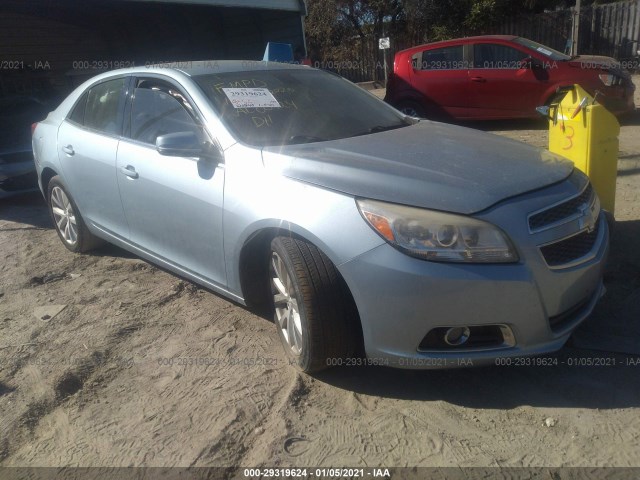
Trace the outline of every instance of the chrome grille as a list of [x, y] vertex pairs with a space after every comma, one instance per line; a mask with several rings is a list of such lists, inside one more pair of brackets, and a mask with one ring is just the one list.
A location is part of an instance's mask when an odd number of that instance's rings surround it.
[[574, 217], [581, 215], [581, 207], [586, 204], [591, 205], [593, 198], [593, 188], [589, 183], [581, 194], [576, 197], [530, 216], [528, 221], [530, 232], [536, 232], [556, 224], [568, 221]]
[[597, 219], [595, 227], [591, 232], [585, 230], [578, 234], [555, 243], [540, 247], [540, 250], [546, 262], [549, 267], [556, 267], [571, 263], [587, 255], [594, 247], [599, 231], [600, 223]]

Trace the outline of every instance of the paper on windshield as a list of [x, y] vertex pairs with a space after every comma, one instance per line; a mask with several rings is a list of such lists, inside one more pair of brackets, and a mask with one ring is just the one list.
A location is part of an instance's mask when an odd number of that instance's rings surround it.
[[550, 51], [542, 47], [538, 47], [537, 50], [538, 51], [548, 56], [551, 56], [553, 52]]
[[243, 108], [277, 108], [281, 107], [277, 100], [267, 88], [223, 88], [224, 93], [232, 104], [234, 108], [238, 109]]

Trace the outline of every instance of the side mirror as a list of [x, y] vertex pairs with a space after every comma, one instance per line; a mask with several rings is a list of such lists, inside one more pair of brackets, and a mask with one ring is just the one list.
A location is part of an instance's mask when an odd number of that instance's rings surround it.
[[168, 156], [193, 157], [199, 157], [203, 155], [204, 151], [203, 147], [197, 135], [194, 132], [189, 131], [185, 132], [179, 132], [158, 136], [156, 140], [156, 149], [161, 155]]
[[548, 106], [538, 106], [537, 108], [536, 106], [536, 110], [543, 118], [547, 119], [550, 119], [550, 107]]
[[536, 107], [536, 111], [546, 120], [553, 121], [553, 125], [557, 124], [558, 118], [558, 104], [552, 104], [549, 106], [542, 106]]
[[530, 56], [529, 56], [520, 61], [520, 68], [523, 69], [528, 69], [539, 68], [543, 67], [543, 64], [538, 60]]

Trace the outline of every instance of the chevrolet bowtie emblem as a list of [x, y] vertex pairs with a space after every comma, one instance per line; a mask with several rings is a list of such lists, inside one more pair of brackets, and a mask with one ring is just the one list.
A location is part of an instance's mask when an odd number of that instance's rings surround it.
[[594, 204], [590, 206], [591, 205], [585, 204], [580, 207], [579, 228], [581, 230], [586, 228], [589, 233], [593, 232], [595, 228], [596, 224], [596, 216], [597, 202], [594, 202]]

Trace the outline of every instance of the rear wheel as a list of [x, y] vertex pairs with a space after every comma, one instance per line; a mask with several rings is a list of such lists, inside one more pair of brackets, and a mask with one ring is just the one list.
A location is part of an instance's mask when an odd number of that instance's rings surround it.
[[54, 176], [50, 181], [48, 187], [48, 194], [47, 198], [50, 214], [59, 237], [66, 248], [73, 252], [79, 253], [87, 251], [101, 244], [101, 240], [94, 236], [88, 229], [85, 224], [75, 203], [58, 176]]
[[332, 262], [315, 246], [301, 239], [289, 237], [277, 237], [271, 242], [270, 273], [274, 310], [274, 318], [280, 339], [290, 363], [305, 372], [319, 371], [333, 365], [353, 352], [357, 345], [356, 337], [354, 334], [355, 310], [345, 284]]
[[406, 100], [398, 103], [396, 108], [406, 115], [413, 117], [422, 118], [426, 118], [426, 112], [424, 108], [418, 103], [414, 101]]

